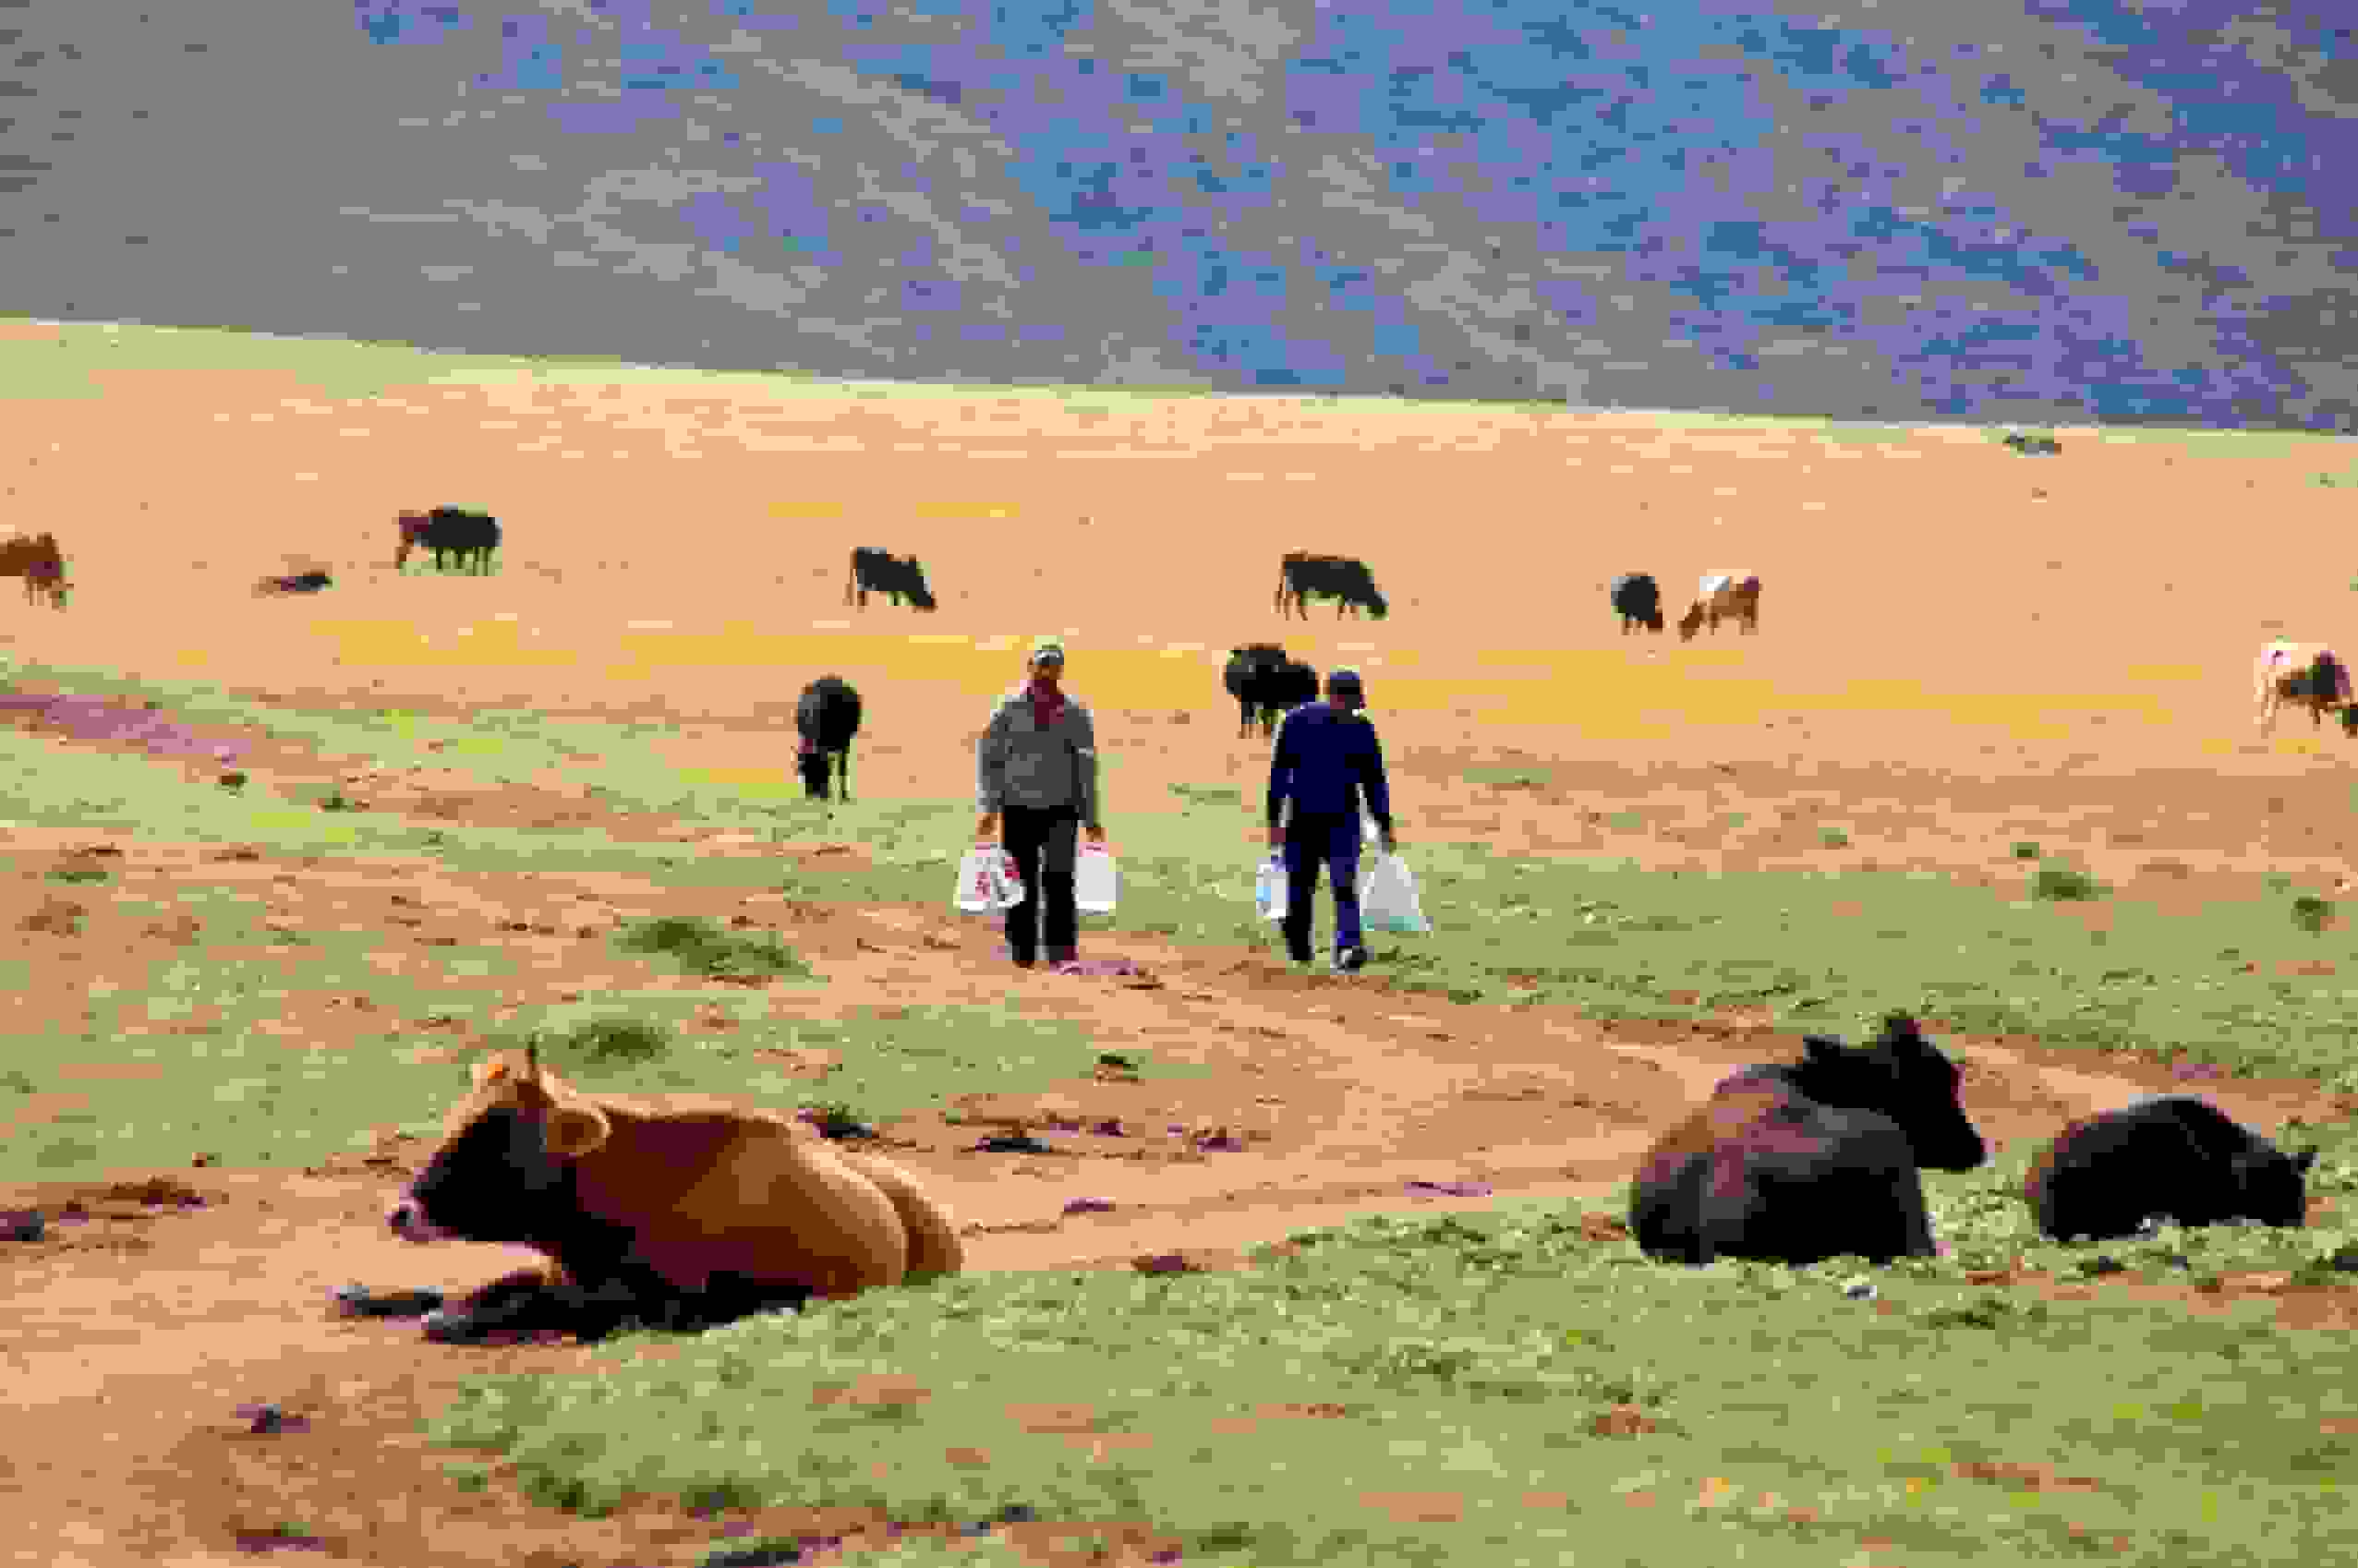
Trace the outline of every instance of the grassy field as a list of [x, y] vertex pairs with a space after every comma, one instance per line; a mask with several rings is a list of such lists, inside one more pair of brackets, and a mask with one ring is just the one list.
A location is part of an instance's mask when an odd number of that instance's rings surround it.
[[[1459, 1000], [1572, 1005], [1595, 1016], [1700, 1017], [1738, 1006], [1762, 1008], [1782, 1024], [1831, 1028], [1893, 1007], [1920, 1008], [1961, 1029], [2214, 1064], [2232, 1071], [2309, 1077], [2341, 1091], [2358, 1090], [2348, 990], [2333, 973], [2284, 973], [2283, 964], [2352, 965], [2358, 944], [2332, 906], [2279, 878], [2267, 895], [2173, 914], [2122, 899], [2075, 867], [2069, 840], [1991, 843], [2017, 870], [1992, 890], [1923, 870], [1866, 869], [1839, 828], [1828, 828], [1821, 868], [1714, 874], [1651, 872], [1627, 860], [1525, 859], [1473, 843], [1419, 847], [1413, 862], [1436, 939], [1402, 946], [1389, 970], [1406, 985]], [[777, 877], [762, 863], [694, 857], [673, 845], [321, 810], [320, 801], [212, 789], [142, 759], [66, 751], [16, 732], [0, 732], [0, 815], [30, 822], [119, 826], [205, 842], [253, 842], [308, 852], [428, 853], [460, 867], [620, 869], [679, 883]], [[247, 723], [389, 767], [431, 760], [490, 779], [528, 780], [567, 756], [599, 755], [597, 793], [618, 810], [667, 814], [784, 839], [818, 831], [823, 817], [781, 784], [685, 777], [657, 754], [654, 725], [602, 725], [490, 711], [470, 726], [388, 713], [307, 712], [205, 692], [113, 683], [115, 696], [152, 695], [192, 716]], [[1267, 941], [1251, 909], [1252, 860], [1237, 845], [1238, 790], [1209, 783], [1175, 791], [1179, 810], [1139, 814], [1124, 827], [1122, 926], [1185, 941]], [[877, 903], [936, 903], [972, 809], [964, 801], [879, 801], [840, 806], [828, 831], [869, 848], [868, 865], [793, 874], [793, 891], [812, 899]], [[1473, 767], [1468, 783], [1514, 782], [1529, 771]], [[2069, 916], [2089, 903], [2106, 906], [2101, 926]], [[45, 673], [95, 691], [85, 671]]]
[[[1237, 1276], [986, 1276], [724, 1330], [656, 1363], [622, 1343], [595, 1377], [486, 1381], [444, 1417], [436, 1435], [505, 1456], [540, 1499], [592, 1513], [629, 1488], [727, 1503], [778, 1499], [882, 1507], [908, 1519], [1142, 1518], [1186, 1541], [1187, 1560], [1259, 1565], [1445, 1562], [1822, 1563], [1853, 1542], [1885, 1541], [1909, 1563], [2098, 1558], [2132, 1563], [2320, 1562], [2358, 1547], [2341, 1491], [2358, 1427], [2345, 1337], [2287, 1334], [2247, 1309], [2205, 1316], [2165, 1302], [2052, 1302], [1970, 1282], [1980, 1269], [2140, 1270], [2162, 1279], [2256, 1270], [2319, 1283], [2358, 1260], [2345, 1231], [2176, 1233], [2094, 1253], [2039, 1243], [2013, 1194], [2020, 1156], [1970, 1176], [1930, 1178], [1949, 1258], [1880, 1272], [1876, 1302], [1843, 1294], [1860, 1264], [1663, 1272], [1558, 1207], [1353, 1226]], [[1917, 1005], [1961, 1024], [2353, 1082], [2340, 990], [2219, 972], [2221, 954], [2348, 949], [2285, 899], [2171, 919], [2125, 909], [2101, 939], [2056, 907], [2103, 894], [2025, 843], [2016, 897], [1880, 872], [1699, 878], [1440, 846], [1417, 855], [1435, 935], [1400, 960], [1410, 983], [1464, 1000], [1568, 1001], [1595, 1013], [1684, 1017], [1749, 1003], [1787, 1020], [1845, 1028], [1885, 1006]], [[259, 899], [188, 889], [170, 908], [203, 920], [206, 943], [92, 999], [82, 1038], [9, 1038], [7, 1087], [34, 1092], [65, 1063], [113, 1049], [154, 1070], [109, 1094], [104, 1116], [64, 1117], [6, 1146], [0, 1175], [53, 1177], [153, 1159], [200, 1140], [233, 1164], [285, 1163], [352, 1144], [375, 1106], [435, 1104], [440, 1085], [413, 1051], [286, 1055], [258, 1031], [291, 994], [378, 985], [367, 932], [306, 932], [294, 953], [257, 959]], [[683, 1043], [671, 1026], [689, 1009], [744, 996], [729, 973], [805, 974], [795, 954], [678, 922], [629, 928], [614, 942], [617, 982], [592, 1005], [527, 1010], [504, 1021], [600, 1088], [794, 1092], [753, 1060], [762, 1046], [826, 1044], [847, 1059], [828, 1103], [872, 1119], [973, 1088], [1021, 1089], [1086, 1073], [1088, 1043], [1068, 1026], [988, 1007], [792, 1024], [755, 1014], [723, 1044]], [[426, 854], [452, 866], [617, 869], [657, 880], [779, 875], [760, 862], [695, 861], [668, 847], [353, 815], [207, 788], [147, 761], [63, 751], [14, 733], [0, 738], [6, 815], [329, 855]], [[804, 807], [684, 788], [618, 732], [490, 716], [468, 736], [398, 718], [272, 712], [274, 729], [393, 760], [429, 739], [464, 739], [463, 766], [522, 777], [562, 751], [600, 751], [618, 803], [804, 832]], [[1255, 938], [1223, 791], [1208, 789], [1176, 814], [1143, 820], [1125, 854], [1125, 925], [1188, 940]], [[873, 869], [790, 880], [804, 899], [931, 902], [963, 803], [853, 805], [831, 828], [875, 848]], [[2358, 1192], [2348, 1134], [2321, 1128], [2329, 1151], [2314, 1189]], [[1828, 961], [1857, 940], [1838, 902], [1876, 909], [1870, 963]], [[495, 948], [453, 947], [442, 961], [481, 982], [510, 959]], [[175, 1039], [165, 1027], [191, 1015], [214, 1020], [208, 1039]], [[950, 1561], [949, 1548], [910, 1544], [905, 1561]], [[217, 696], [218, 718], [262, 717]]]

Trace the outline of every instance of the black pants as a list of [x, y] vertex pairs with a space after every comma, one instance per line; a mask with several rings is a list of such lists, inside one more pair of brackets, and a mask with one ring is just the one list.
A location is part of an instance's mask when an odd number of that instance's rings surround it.
[[1043, 937], [1051, 963], [1073, 959], [1078, 937], [1074, 872], [1079, 822], [1077, 810], [1070, 806], [1044, 808], [1009, 804], [1002, 810], [1003, 847], [1017, 863], [1024, 890], [1023, 899], [1007, 911], [1005, 930], [1012, 958], [1019, 965], [1033, 963]]
[[1356, 880], [1362, 839], [1360, 820], [1356, 814], [1297, 814], [1287, 829], [1282, 855], [1288, 874], [1288, 904], [1280, 923], [1289, 956], [1299, 963], [1312, 959], [1311, 930], [1316, 889], [1322, 870], [1325, 872], [1336, 903], [1335, 947], [1337, 954], [1360, 946], [1363, 939]]

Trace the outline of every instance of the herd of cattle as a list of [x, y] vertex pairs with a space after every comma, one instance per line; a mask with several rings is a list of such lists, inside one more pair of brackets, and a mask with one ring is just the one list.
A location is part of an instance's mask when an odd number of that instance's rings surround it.
[[[437, 572], [453, 563], [463, 573], [489, 573], [502, 534], [499, 523], [488, 513], [463, 508], [437, 507], [424, 513], [404, 512], [396, 517], [397, 541], [393, 564], [396, 571], [403, 569], [414, 551], [422, 549], [431, 553]], [[53, 531], [30, 536], [19, 534], [0, 537], [0, 577], [22, 577], [29, 603], [46, 598], [55, 609], [66, 609], [70, 585], [61, 548]], [[259, 597], [317, 593], [333, 585], [333, 576], [316, 569], [296, 573], [264, 576], [256, 582], [253, 592]]]
[[[959, 1229], [947, 1209], [900, 1164], [840, 1145], [872, 1131], [708, 1100], [645, 1100], [591, 1093], [563, 1080], [526, 1052], [474, 1066], [469, 1096], [446, 1117], [446, 1135], [386, 1216], [393, 1235], [416, 1243], [450, 1239], [528, 1246], [543, 1264], [505, 1275], [452, 1305], [437, 1291], [338, 1291], [345, 1315], [422, 1319], [428, 1338], [464, 1343], [555, 1332], [591, 1341], [633, 1326], [694, 1332], [750, 1315], [956, 1272], [965, 1264]], [[1856, 1049], [1832, 1036], [1808, 1036], [1799, 1060], [1750, 1066], [1731, 1076], [1643, 1156], [1631, 1186], [1630, 1230], [1649, 1257], [1688, 1266], [1740, 1259], [1802, 1266], [1852, 1254], [1878, 1263], [1940, 1251], [1922, 1189], [1922, 1170], [1971, 1171], [1988, 1158], [1988, 1146], [1959, 1102], [1960, 1070], [1909, 1016], [1892, 1014], [1877, 1039]], [[2162, 1095], [2071, 1123], [2030, 1164], [2022, 1193], [2038, 1229], [2055, 1241], [2100, 1241], [2141, 1236], [2158, 1224], [2304, 1225], [2314, 1151], [2288, 1154], [2199, 1097]]]

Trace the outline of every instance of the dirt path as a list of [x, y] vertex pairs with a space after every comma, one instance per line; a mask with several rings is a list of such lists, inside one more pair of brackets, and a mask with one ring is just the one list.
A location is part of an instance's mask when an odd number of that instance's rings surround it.
[[[202, 1206], [96, 1200], [94, 1216], [0, 1251], [11, 1279], [0, 1321], [11, 1390], [42, 1411], [40, 1441], [12, 1443], [0, 1479], [0, 1515], [11, 1521], [4, 1561], [57, 1565], [232, 1561], [274, 1528], [301, 1526], [306, 1562], [646, 1564], [696, 1562], [719, 1527], [652, 1502], [594, 1523], [518, 1504], [499, 1484], [470, 1493], [442, 1476], [414, 1428], [466, 1376], [490, 1368], [559, 1369], [586, 1363], [574, 1347], [463, 1349], [425, 1345], [412, 1325], [335, 1321], [326, 1295], [350, 1280], [463, 1288], [514, 1265], [521, 1253], [479, 1246], [421, 1251], [390, 1239], [379, 1218], [415, 1147], [303, 1175], [205, 1169], [175, 1173]], [[1120, 977], [1029, 976], [1039, 1007], [1085, 1015], [1103, 1051], [1134, 1043], [1204, 1070], [1201, 1077], [1070, 1082], [1041, 1095], [969, 1097], [962, 1124], [918, 1116], [886, 1128], [895, 1154], [937, 1181], [967, 1226], [976, 1270], [1115, 1267], [1180, 1254], [1188, 1267], [1221, 1267], [1293, 1230], [1380, 1212], [1483, 1208], [1499, 1197], [1607, 1196], [1651, 1135], [1732, 1067], [1791, 1046], [1737, 1020], [1706, 1029], [1599, 1024], [1554, 1010], [1461, 1006], [1394, 995], [1380, 983], [1288, 974], [1254, 953], [1173, 949], [1109, 936], [1098, 947], [1136, 971]], [[2167, 1071], [2142, 1064], [2057, 1060], [2029, 1045], [1965, 1039], [1969, 1109], [1995, 1142], [2047, 1134], [2072, 1114], [2171, 1085]], [[831, 983], [955, 996], [1005, 984], [989, 931], [923, 910], [833, 913]], [[2325, 1112], [2305, 1085], [2241, 1081], [2204, 1086], [2237, 1114], [2271, 1125], [2291, 1111]], [[1027, 1128], [1050, 1153], [973, 1152], [986, 1131]], [[274, 1403], [303, 1428], [257, 1435], [240, 1409]], [[851, 1523], [771, 1512], [764, 1523], [840, 1535]], [[64, 1193], [18, 1190], [6, 1201], [59, 1209]], [[1067, 1215], [1081, 1196], [1111, 1207]]]

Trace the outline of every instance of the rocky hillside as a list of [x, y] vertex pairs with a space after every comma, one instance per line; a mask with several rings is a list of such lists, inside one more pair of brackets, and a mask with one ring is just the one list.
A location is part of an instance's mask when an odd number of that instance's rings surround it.
[[2350, 30], [2244, 19], [2231, 0], [2131, 9], [2130, 0], [1889, 1], [1830, 19], [1817, 3], [1773, 15], [1708, 0], [1647, 0], [1648, 10], [1548, 0], [830, 0], [797, 9], [780, 0], [514, 0], [504, 7], [403, 0], [72, 0], [14, 12], [17, 95], [0, 146], [0, 308], [25, 315], [237, 326], [481, 348], [874, 376], [1286, 388], [1879, 417], [2348, 426], [2358, 411], [2346, 309], [2358, 127]]

